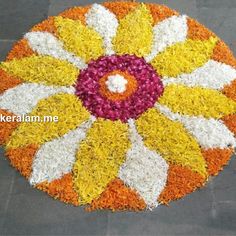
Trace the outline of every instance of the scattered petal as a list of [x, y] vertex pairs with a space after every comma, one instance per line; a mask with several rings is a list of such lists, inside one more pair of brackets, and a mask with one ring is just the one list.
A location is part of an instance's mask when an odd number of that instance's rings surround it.
[[173, 16], [162, 21], [156, 25], [154, 26], [153, 30], [154, 36], [151, 53], [145, 58], [148, 62], [152, 60], [157, 54], [165, 50], [165, 48], [174, 44], [178, 42], [182, 42], [186, 40], [187, 32], [187, 22], [185, 14], [184, 16]]
[[120, 165], [124, 162], [125, 154], [129, 148], [130, 144], [128, 138], [128, 129], [127, 125], [119, 121], [113, 121], [107, 120], [99, 119], [95, 121], [89, 131], [88, 131], [86, 139], [80, 143], [79, 148], [77, 155], [77, 159], [74, 165], [73, 171], [74, 175], [74, 184], [75, 188], [78, 193], [80, 199], [79, 200], [81, 204], [91, 203], [93, 199], [98, 198], [100, 194], [104, 191], [108, 183], [112, 180], [117, 177]]
[[167, 184], [163, 191], [160, 195], [158, 200], [160, 203], [167, 204], [171, 201], [179, 199], [192, 192], [198, 188], [203, 186], [206, 180], [203, 176], [198, 173], [191, 170], [190, 168], [179, 165], [170, 165], [168, 172]]
[[158, 204], [157, 199], [159, 195], [165, 186], [167, 177], [168, 165], [164, 159], [160, 155], [154, 151], [152, 151], [145, 147], [141, 136], [138, 134], [133, 120], [129, 120], [130, 133], [130, 137], [132, 145], [128, 151], [126, 155], [126, 161], [122, 165], [119, 171], [119, 178], [128, 186], [132, 189], [136, 190], [144, 200], [150, 210], [151, 209], [157, 207]]
[[48, 193], [49, 195], [66, 203], [69, 203], [75, 205], [73, 206], [78, 206], [79, 204], [78, 199], [78, 195], [74, 189], [72, 178], [72, 174], [70, 173], [68, 173], [61, 178], [53, 181], [49, 183], [46, 181], [35, 186], [36, 188]]
[[159, 111], [170, 119], [174, 121], [178, 121], [182, 123], [187, 130], [198, 142], [201, 146], [203, 148], [214, 148], [219, 147], [219, 148], [236, 147], [236, 141], [232, 132], [226, 127], [222, 121], [216, 120], [212, 118], [208, 119], [207, 119], [200, 117], [183, 116], [177, 113], [174, 113], [169, 109], [167, 107], [156, 104], [156, 107]]
[[76, 96], [69, 94], [62, 94], [57, 94], [45, 99], [41, 100], [28, 116], [35, 117], [39, 117], [41, 121], [43, 121], [45, 117], [52, 116], [50, 117], [58, 116], [58, 121], [56, 122], [22, 122], [14, 132], [13, 132], [9, 141], [7, 144], [7, 149], [12, 148], [23, 147], [33, 143], [39, 145], [52, 140], [63, 135], [79, 126], [80, 124], [88, 119], [90, 115], [77, 98]]
[[107, 9], [101, 5], [94, 3], [86, 15], [86, 24], [94, 29], [102, 36], [103, 40], [104, 47], [106, 50], [106, 55], [110, 55], [114, 54], [112, 42], [113, 37], [115, 36], [118, 25], [118, 21], [115, 15]]
[[26, 39], [21, 39], [21, 40], [17, 42], [14, 44], [12, 49], [7, 56], [7, 61], [9, 61], [15, 59], [19, 59], [30, 56], [34, 55], [34, 53], [32, 49], [30, 47]]
[[146, 205], [144, 201], [139, 195], [136, 191], [131, 189], [124, 184], [122, 180], [121, 180], [117, 178], [116, 179], [110, 182], [107, 186], [105, 190], [100, 196], [98, 199], [94, 199], [91, 204], [87, 210], [90, 211], [102, 209], [109, 209], [113, 211], [131, 210], [136, 211], [144, 210], [146, 207]]
[[77, 57], [73, 54], [64, 50], [62, 42], [61, 42], [54, 36], [50, 33], [46, 32], [30, 32], [26, 34], [25, 34], [24, 38], [28, 40], [29, 44], [34, 51], [41, 55], [51, 56], [58, 59], [65, 60], [71, 63], [79, 69], [84, 69], [86, 66], [85, 62], [80, 58]]
[[92, 59], [96, 59], [100, 56], [104, 54], [103, 43], [102, 37], [93, 29], [89, 27], [85, 26], [78, 20], [73, 20], [61, 17], [56, 17], [55, 22], [56, 25], [59, 38], [64, 44], [65, 49], [81, 58], [87, 62]]
[[33, 185], [46, 181], [49, 182], [53, 181], [53, 180], [61, 178], [64, 174], [71, 173], [73, 165], [75, 161], [76, 152], [79, 144], [86, 136], [86, 132], [91, 126], [95, 118], [91, 118], [91, 119], [81, 124], [77, 129], [73, 130], [61, 137], [53, 140], [42, 145], [38, 151], [35, 157], [32, 168], [32, 173], [30, 179], [30, 183]]
[[226, 165], [229, 161], [233, 153], [233, 149], [227, 148], [229, 149], [214, 148], [216, 149], [212, 149], [202, 150], [203, 157], [205, 158], [207, 165], [207, 170], [210, 176], [211, 175], [216, 175], [218, 174], [220, 170], [222, 170], [224, 165]]
[[175, 77], [183, 73], [190, 73], [199, 67], [204, 65], [208, 61], [212, 55], [217, 39], [212, 37], [208, 40], [203, 41], [199, 40], [193, 40], [189, 39], [183, 42], [177, 43], [169, 47], [164, 51], [158, 54], [151, 62], [152, 65], [157, 71], [161, 76]]
[[140, 57], [144, 56], [150, 53], [152, 44], [153, 37], [152, 24], [152, 17], [147, 7], [143, 4], [141, 4], [133, 11], [129, 13], [123, 18], [120, 20], [116, 35], [113, 41], [114, 49], [117, 54], [134, 54]]
[[190, 135], [186, 131], [186, 130], [181, 123], [176, 121], [172, 121], [160, 113], [154, 108], [152, 108], [142, 114], [140, 118], [136, 120], [136, 124], [138, 132], [143, 138], [145, 146], [151, 150], [158, 152], [169, 164], [177, 164], [188, 167], [197, 172], [203, 176], [206, 176], [206, 165], [199, 146], [195, 139]]
[[10, 117], [12, 118], [16, 115], [14, 114], [0, 109], [0, 114], [1, 120], [0, 125], [0, 145], [6, 144], [8, 141], [12, 133], [17, 127], [20, 124], [16, 121], [14, 121], [8, 122], [6, 119], [8, 118], [5, 118], [5, 123], [2, 119], [4, 117]]
[[32, 164], [34, 159], [35, 153], [36, 153], [38, 149], [38, 145], [32, 144], [22, 148], [11, 149], [7, 150], [6, 155], [10, 161], [10, 164], [18, 170], [21, 174], [22, 175], [28, 179], [30, 177], [32, 170]]
[[4, 70], [0, 69], [0, 93], [4, 92], [6, 90], [14, 87], [22, 83], [21, 80], [16, 77], [8, 75]]
[[32, 57], [27, 57], [17, 60], [12, 60], [8, 62], [4, 62], [0, 64], [0, 67], [11, 75], [14, 75], [27, 82], [31, 82], [40, 83], [47, 85], [70, 86], [74, 84], [79, 73], [79, 70], [70, 63], [66, 61], [62, 61], [49, 56], [30, 56]]
[[215, 89], [219, 90], [223, 89], [225, 85], [229, 85], [235, 78], [236, 80], [236, 70], [230, 66], [213, 60], [209, 60], [206, 64], [201, 67], [200, 67], [195, 70], [190, 74], [182, 74], [178, 76], [175, 78], [164, 78], [162, 82], [166, 85], [174, 83], [175, 84], [182, 84], [186, 85], [190, 87], [200, 86], [206, 88]]
[[16, 115], [23, 115], [28, 113], [32, 111], [32, 110], [37, 104], [41, 99], [44, 99], [52, 95], [59, 93], [66, 93], [73, 94], [74, 92], [74, 88], [72, 87], [59, 87], [47, 86], [35, 83], [23, 83], [11, 89], [9, 89], [3, 93], [0, 97], [0, 107], [1, 109], [5, 109], [15, 114]]
[[236, 77], [235, 80], [233, 80], [231, 84], [225, 86], [222, 91], [225, 95], [235, 101], [236, 101]]
[[228, 98], [220, 92], [215, 90], [202, 88], [203, 87], [196, 87], [192, 88], [181, 85], [176, 85], [173, 84], [166, 86], [162, 97], [158, 101], [159, 103], [168, 107], [174, 112], [179, 112], [178, 113], [183, 115], [198, 116], [202, 116], [206, 118], [220, 118], [225, 115], [232, 114], [236, 112], [236, 103], [232, 100]]

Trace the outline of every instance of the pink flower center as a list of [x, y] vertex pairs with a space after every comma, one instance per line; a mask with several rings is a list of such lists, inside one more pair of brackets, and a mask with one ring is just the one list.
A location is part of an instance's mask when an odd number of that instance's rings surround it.
[[95, 116], [113, 120], [117, 120], [119, 119], [124, 122], [131, 118], [137, 119], [136, 118], [149, 108], [153, 107], [163, 92], [163, 85], [161, 81], [161, 78], [156, 72], [151, 65], [147, 63], [144, 59], [133, 55], [124, 55], [120, 56], [117, 55], [105, 56], [90, 62], [87, 69], [81, 71], [76, 84], [76, 94], [82, 101], [84, 106]]

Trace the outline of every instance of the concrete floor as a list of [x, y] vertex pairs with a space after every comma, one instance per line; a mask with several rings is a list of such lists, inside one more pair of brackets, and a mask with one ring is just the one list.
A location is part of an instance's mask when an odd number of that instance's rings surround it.
[[[82, 209], [66, 205], [49, 197], [45, 194], [30, 187], [26, 180], [10, 167], [4, 156], [2, 149], [0, 155], [0, 235], [236, 235], [236, 163], [235, 156], [220, 175], [209, 182], [206, 187], [190, 195], [179, 201], [173, 203], [168, 207], [160, 207], [152, 212], [135, 213], [129, 212], [112, 213], [107, 211], [87, 213]], [[14, 42], [22, 36], [30, 27], [44, 19], [49, 15], [54, 15], [69, 7], [77, 5], [84, 5], [95, 1], [88, 0], [0, 0], [0, 61], [4, 59]], [[153, 0], [149, 2], [163, 3], [179, 11], [195, 18], [210, 28], [229, 44], [236, 53], [236, 0]]]

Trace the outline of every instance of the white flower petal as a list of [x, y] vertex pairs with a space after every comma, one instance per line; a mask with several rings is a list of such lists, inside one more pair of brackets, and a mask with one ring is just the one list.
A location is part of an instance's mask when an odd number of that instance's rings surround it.
[[37, 104], [39, 100], [43, 99], [60, 92], [65, 93], [74, 93], [74, 88], [72, 87], [63, 87], [46, 86], [41, 84], [31, 83], [24, 83], [12, 88], [7, 90], [2, 94], [0, 96], [0, 107], [1, 109], [5, 109], [15, 114], [16, 115], [23, 115], [29, 113]]
[[235, 147], [236, 147], [236, 141], [232, 132], [226, 127], [222, 121], [216, 120], [212, 118], [211, 119], [207, 119], [202, 117], [196, 117], [184, 116], [177, 114], [179, 113], [174, 113], [168, 108], [164, 106], [157, 104], [155, 106], [156, 108], [170, 119], [174, 121], [180, 121], [189, 132], [192, 135], [196, 138], [198, 142], [202, 147], [207, 149], [210, 148], [226, 148], [230, 146]]
[[236, 80], [236, 70], [230, 66], [213, 60], [209, 60], [206, 64], [192, 72], [191, 74], [184, 74], [180, 75], [176, 78], [163, 78], [163, 81], [164, 85], [173, 84], [182, 84], [186, 85], [190, 87], [199, 86], [212, 89], [220, 90], [224, 88], [224, 86], [230, 84], [235, 78]]
[[164, 159], [158, 154], [154, 151], [149, 150], [148, 148], [143, 145], [142, 137], [138, 134], [133, 120], [129, 120], [130, 132], [130, 137], [132, 144], [132, 146], [127, 153], [127, 158], [125, 162], [121, 167], [119, 171], [119, 178], [127, 185], [132, 188], [136, 190], [145, 201], [148, 208], [152, 209], [158, 205], [158, 197], [162, 191], [166, 184], [167, 177], [168, 165]]
[[91, 126], [95, 119], [93, 116], [89, 120], [85, 122], [76, 129], [64, 135], [64, 136], [46, 143], [43, 145], [41, 147], [36, 154], [35, 159], [33, 163], [32, 169], [32, 173], [30, 179], [30, 184], [34, 185], [41, 182], [46, 181], [50, 182], [54, 180], [62, 177], [63, 175], [71, 172], [76, 156], [76, 152], [79, 147], [79, 143], [86, 137], [86, 132]]
[[151, 53], [145, 58], [148, 62], [152, 60], [158, 53], [163, 52], [165, 48], [174, 44], [178, 42], [182, 42], [186, 40], [188, 28], [187, 24], [187, 20], [185, 15], [181, 16], [173, 16], [164, 20], [156, 25], [154, 26], [153, 30], [154, 36], [152, 48]]
[[86, 15], [86, 21], [87, 25], [95, 29], [103, 38], [104, 42], [104, 46], [106, 50], [106, 54], [109, 55], [114, 54], [114, 52], [112, 48], [112, 38], [115, 36], [118, 25], [118, 21], [115, 15], [107, 9], [101, 5], [94, 3]]
[[27, 39], [29, 44], [31, 48], [39, 54], [42, 55], [46, 55], [51, 56], [58, 59], [65, 60], [66, 60], [71, 63], [75, 66], [80, 69], [82, 69], [86, 68], [86, 64], [85, 63], [82, 59], [67, 51], [63, 48], [63, 43], [56, 38], [55, 36], [50, 33], [46, 32], [30, 32], [25, 34], [24, 38]]

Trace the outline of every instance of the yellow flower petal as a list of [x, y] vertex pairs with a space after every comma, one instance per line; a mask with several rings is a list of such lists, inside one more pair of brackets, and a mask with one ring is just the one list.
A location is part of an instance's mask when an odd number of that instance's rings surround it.
[[203, 41], [199, 40], [193, 40], [189, 39], [184, 42], [177, 43], [174, 45], [169, 47], [164, 51], [157, 55], [151, 62], [151, 63], [160, 75], [165, 76], [171, 77], [175, 77], [183, 73], [190, 73], [197, 68], [205, 64], [210, 58], [213, 52], [213, 50], [216, 44], [217, 39], [212, 37], [208, 40]]
[[159, 104], [165, 105], [170, 108], [173, 112], [177, 112], [184, 115], [197, 116], [203, 116], [207, 118], [220, 118], [226, 115], [231, 114], [236, 112], [236, 103], [232, 100], [228, 98], [220, 92], [215, 90], [202, 88], [203, 87], [187, 87], [183, 85], [174, 85], [174, 84], [166, 87], [163, 95], [158, 101]]
[[66, 61], [59, 60], [49, 56], [30, 56], [32, 57], [27, 57], [17, 60], [13, 60], [6, 62], [1, 63], [0, 67], [7, 72], [11, 74], [20, 78], [25, 81], [30, 82], [43, 83], [41, 84], [51, 85], [68, 86], [73, 85], [76, 80], [79, 73], [79, 70], [70, 63]]
[[91, 59], [96, 59], [104, 53], [103, 43], [102, 38], [95, 30], [89, 27], [85, 26], [78, 20], [73, 20], [61, 17], [56, 17], [55, 19], [55, 23], [60, 40], [62, 40], [66, 49], [71, 52], [75, 53], [78, 56], [82, 58], [87, 62]]
[[189, 167], [193, 170], [205, 176], [206, 174], [206, 165], [199, 146], [194, 138], [187, 133], [182, 124], [178, 122], [174, 122], [170, 120], [160, 113], [155, 109], [150, 109], [142, 115], [136, 122], [137, 129], [140, 134], [143, 137], [145, 145], [152, 150], [154, 150], [161, 154], [162, 157], [169, 162], [174, 164], [178, 164]]
[[120, 21], [116, 36], [113, 40], [114, 47], [115, 51], [119, 54], [134, 54], [141, 57], [147, 55], [151, 50], [152, 43], [153, 37], [153, 33], [152, 26], [153, 20], [149, 10], [144, 4], [140, 4], [136, 9], [127, 15], [122, 19]]
[[130, 143], [128, 139], [128, 125], [118, 121], [112, 121], [108, 120], [98, 119], [92, 126], [90, 130], [88, 131], [86, 139], [80, 144], [79, 149], [77, 156], [77, 160], [74, 166], [74, 185], [80, 197], [79, 202], [83, 204], [90, 203], [94, 199], [98, 197], [104, 190], [108, 183], [117, 176], [119, 169], [120, 165], [124, 162], [126, 153], [130, 146]]
[[16, 148], [25, 146], [33, 143], [36, 144], [42, 144], [55, 138], [60, 137], [70, 131], [74, 129], [89, 118], [90, 115], [82, 105], [81, 101], [74, 95], [60, 93], [62, 94], [57, 94], [46, 99], [40, 101], [34, 109], [28, 116], [39, 116], [42, 121], [45, 116], [58, 116], [58, 122], [32, 122], [28, 123], [23, 121], [19, 126], [13, 133], [7, 145], [7, 148]]

